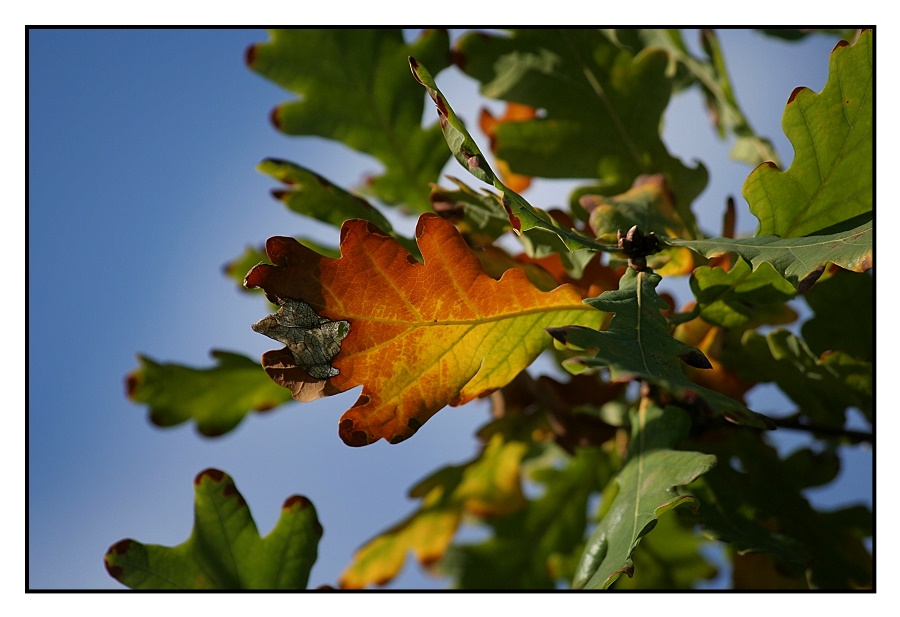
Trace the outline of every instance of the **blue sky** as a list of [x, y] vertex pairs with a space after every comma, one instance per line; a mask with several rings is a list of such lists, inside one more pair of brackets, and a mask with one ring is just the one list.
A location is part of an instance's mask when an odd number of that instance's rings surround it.
[[[193, 476], [210, 466], [230, 473], [249, 504], [262, 534], [272, 529], [284, 498], [299, 492], [313, 500], [325, 531], [309, 585], [334, 584], [356, 548], [375, 534], [406, 516], [416, 504], [405, 493], [416, 481], [442, 465], [465, 461], [477, 451], [473, 432], [487, 420], [484, 402], [443, 410], [408, 442], [348, 449], [337, 436], [338, 417], [357, 399], [357, 391], [310, 403], [288, 405], [270, 414], [249, 416], [233, 433], [218, 439], [201, 438], [190, 424], [163, 430], [148, 424], [145, 408], [131, 404], [124, 395], [124, 376], [137, 366], [135, 354], [198, 366], [210, 366], [209, 349], [226, 349], [257, 357], [274, 345], [248, 327], [266, 314], [263, 300], [240, 293], [221, 270], [249, 244], [260, 244], [271, 235], [303, 235], [336, 246], [338, 230], [292, 214], [268, 195], [275, 182], [254, 169], [264, 157], [279, 157], [304, 165], [349, 188], [379, 168], [375, 161], [323, 139], [283, 137], [267, 122], [270, 108], [292, 96], [248, 70], [242, 59], [247, 45], [268, 39], [263, 30], [30, 30], [28, 38], [28, 581], [32, 589], [122, 589], [104, 570], [102, 558], [108, 546], [127, 536], [146, 543], [174, 545], [185, 541], [192, 527]], [[748, 31], [721, 31], [720, 36], [739, 101], [755, 130], [771, 139], [787, 167], [793, 152], [780, 127], [782, 109], [795, 85], [822, 90], [834, 40], [824, 36], [789, 45]], [[672, 152], [689, 162], [700, 158], [710, 170], [711, 182], [694, 206], [703, 228], [717, 233], [726, 196], [735, 195], [739, 205], [739, 231], [750, 234], [756, 226], [739, 193], [750, 168], [728, 159], [729, 143], [717, 140], [697, 96], [690, 92], [672, 101], [663, 134]], [[872, 502], [871, 451], [857, 447], [845, 450], [847, 465], [835, 487], [810, 494], [816, 503]], [[483, 146], [487, 143], [476, 129], [476, 84], [453, 68], [438, 75], [436, 81]], [[540, 207], [564, 203], [570, 183], [540, 182], [524, 196]], [[410, 562], [393, 587], [444, 587]], [[791, 407], [765, 387], [751, 396], [751, 407], [766, 412]], [[796, 435], [784, 435], [786, 449], [796, 447]], [[461, 173], [451, 160], [447, 173]]]

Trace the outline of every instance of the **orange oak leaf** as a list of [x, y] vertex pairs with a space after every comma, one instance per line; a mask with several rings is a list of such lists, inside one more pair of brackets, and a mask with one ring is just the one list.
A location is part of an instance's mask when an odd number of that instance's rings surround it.
[[[359, 399], [340, 419], [339, 435], [347, 445], [363, 446], [383, 438], [393, 444], [405, 440], [445, 405], [461, 405], [505, 386], [543, 351], [551, 339], [543, 329], [565, 325], [599, 326], [605, 314], [583, 303], [579, 290], [568, 284], [546, 292], [535, 287], [520, 269], [510, 269], [497, 280], [487, 274], [456, 228], [436, 214], [428, 213], [420, 216], [415, 234], [424, 263], [420, 263], [394, 239], [364, 220], [349, 220], [341, 226], [340, 259], [326, 258], [287, 237], [269, 238], [265, 248], [273, 265], [259, 264], [246, 275], [244, 286], [263, 288], [269, 300], [283, 307], [307, 305], [317, 315], [307, 321], [313, 329], [323, 328], [312, 337], [286, 339], [280, 330], [275, 338], [292, 345], [262, 355], [262, 366], [275, 382], [290, 389], [297, 400], [306, 401], [364, 386]], [[311, 350], [317, 369], [305, 369], [301, 352], [304, 345], [322, 346]]]

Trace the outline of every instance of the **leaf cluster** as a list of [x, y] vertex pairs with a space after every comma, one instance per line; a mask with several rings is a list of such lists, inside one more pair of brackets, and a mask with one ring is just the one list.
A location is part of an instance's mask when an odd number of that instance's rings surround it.
[[[230, 432], [250, 412], [329, 396], [362, 386], [359, 397], [338, 422], [338, 435], [350, 446], [403, 442], [442, 409], [489, 396], [492, 410], [473, 458], [428, 474], [408, 492], [418, 505], [407, 517], [363, 543], [336, 584], [345, 589], [388, 584], [402, 569], [410, 551], [422, 566], [460, 589], [607, 589], [691, 588], [717, 574], [707, 555], [713, 545], [727, 554], [733, 588], [850, 589], [872, 586], [872, 512], [863, 505], [822, 512], [811, 504], [804, 491], [833, 482], [840, 470], [839, 447], [867, 438], [847, 430], [848, 410], [858, 410], [871, 426], [873, 416], [873, 32], [865, 29], [833, 49], [823, 91], [795, 90], [785, 107], [783, 127], [796, 152], [789, 169], [780, 170], [770, 140], [756, 133], [739, 105], [715, 32], [701, 32], [701, 54], [692, 53], [677, 30], [511, 30], [500, 33], [467, 32], [451, 44], [447, 31], [425, 31], [410, 40], [397, 30], [277, 30], [247, 50], [248, 67], [296, 96], [273, 109], [272, 124], [286, 134], [331, 139], [372, 157], [382, 171], [348, 188], [287, 160], [265, 159], [258, 169], [281, 183], [272, 196], [293, 212], [341, 228], [337, 249], [281, 235], [251, 247], [225, 268], [242, 289], [261, 290], [271, 305], [253, 329], [285, 345], [264, 354], [260, 363], [230, 352], [213, 352], [218, 364], [205, 370], [144, 359], [128, 379], [127, 393], [162, 427], [192, 420], [205, 436]], [[171, 549], [124, 540], [111, 546], [105, 561], [111, 575], [132, 588], [304, 588], [322, 530], [307, 498], [289, 497], [275, 531], [260, 539], [246, 505], [227, 474], [209, 469], [196, 477], [195, 528], [187, 542]], [[752, 165], [742, 193], [759, 227], [751, 237], [734, 238], [734, 202], [730, 200], [721, 237], [705, 237], [691, 207], [709, 180], [703, 163], [686, 163], [668, 151], [660, 135], [660, 122], [674, 92], [698, 88], [720, 137], [734, 140], [733, 156]], [[485, 139], [475, 139], [438, 85], [441, 71], [452, 64], [479, 82], [482, 96], [508, 106], [505, 115], [481, 114]], [[533, 177], [577, 179], [566, 209], [537, 207], [524, 198]], [[747, 407], [747, 392], [772, 383], [797, 407], [790, 415]], [[817, 445], [784, 455], [774, 448], [768, 434], [777, 427], [809, 431]], [[390, 221], [404, 214], [418, 215], [415, 239], [398, 233]], [[677, 300], [658, 288], [664, 280], [683, 280], [691, 296]], [[472, 178], [440, 175], [451, 158]], [[480, 542], [459, 539], [466, 525], [485, 531]], [[437, 121], [422, 123], [426, 95]]]

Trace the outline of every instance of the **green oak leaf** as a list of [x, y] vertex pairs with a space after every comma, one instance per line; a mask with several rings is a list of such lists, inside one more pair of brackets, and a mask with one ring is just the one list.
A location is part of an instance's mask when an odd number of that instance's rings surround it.
[[871, 422], [873, 418], [873, 366], [871, 362], [856, 359], [843, 352], [826, 352], [820, 356], [813, 353], [802, 339], [788, 331], [779, 329], [764, 335], [751, 331], [745, 332], [740, 353], [730, 352], [730, 363], [746, 378], [758, 382], [773, 382], [797, 404], [800, 412], [818, 424], [828, 427], [841, 428], [845, 421], [845, 412], [848, 407], [857, 407]]
[[700, 30], [700, 41], [705, 57], [696, 56], [690, 51], [678, 29], [618, 29], [607, 32], [607, 36], [615, 43], [635, 53], [648, 48], [658, 48], [666, 50], [674, 62], [674, 67], [670, 65], [669, 70], [675, 72], [676, 88], [685, 89], [695, 85], [699, 87], [706, 101], [711, 118], [721, 138], [725, 138], [730, 133], [736, 138], [730, 154], [733, 158], [755, 166], [765, 161], [779, 162], [770, 140], [757, 135], [750, 125], [739, 105], [727, 70], [716, 32], [708, 29]]
[[458, 187], [454, 190], [443, 188], [436, 185], [432, 187], [431, 200], [434, 211], [444, 218], [453, 222], [465, 237], [470, 245], [474, 247], [489, 245], [511, 228], [508, 216], [502, 206], [500, 197], [486, 190], [480, 194], [457, 178], [448, 175], [447, 178]]
[[353, 149], [375, 157], [384, 167], [383, 173], [367, 182], [366, 189], [383, 202], [390, 205], [403, 204], [412, 211], [423, 212], [430, 210], [429, 183], [436, 181], [447, 159], [438, 126], [422, 129], [423, 100], [405, 73], [407, 55], [417, 55], [438, 71], [449, 65], [449, 36], [445, 30], [427, 30], [414, 42], [406, 44], [400, 29], [290, 29], [270, 31], [270, 41], [253, 45], [247, 52], [247, 64], [257, 73], [298, 95], [300, 99], [281, 104], [273, 111], [272, 118], [277, 128], [286, 134], [318, 136], [342, 142]]
[[525, 104], [543, 110], [537, 119], [502, 123], [496, 127], [493, 144], [496, 156], [507, 162], [513, 171], [524, 175], [557, 178], [596, 178], [607, 194], [624, 193], [641, 174], [663, 173], [678, 198], [679, 214], [694, 232], [697, 226], [689, 205], [707, 184], [708, 172], [700, 163], [692, 169], [668, 153], [658, 130], [673, 89], [673, 78], [668, 74], [669, 54], [661, 49], [647, 49], [635, 55], [611, 42], [600, 30], [578, 29], [522, 29], [495, 36], [477, 32], [464, 35], [456, 45], [456, 61], [462, 70], [482, 83], [481, 92], [484, 96]]
[[104, 558], [107, 571], [111, 576], [132, 589], [150, 590], [302, 590], [306, 587], [310, 571], [317, 557], [317, 547], [322, 531], [314, 506], [305, 496], [293, 495], [284, 502], [278, 522], [266, 537], [261, 538], [247, 504], [229, 475], [216, 469], [207, 469], [196, 476], [194, 529], [187, 541], [174, 547], [140, 543], [131, 539], [122, 540], [111, 546]]
[[768, 263], [797, 289], [803, 291], [816, 280], [826, 265], [833, 263], [851, 271], [863, 272], [873, 266], [873, 228], [871, 219], [851, 229], [799, 238], [783, 238], [773, 235], [768, 235], [737, 239], [729, 238], [716, 238], [704, 240], [684, 240], [672, 238], [660, 238], [664, 245], [687, 247], [707, 257], [735, 253], [750, 263], [755, 271], [763, 263]]
[[609, 367], [611, 379], [618, 381], [634, 378], [644, 379], [670, 390], [677, 396], [692, 398], [698, 394], [716, 412], [735, 423], [762, 428], [770, 427], [769, 421], [764, 417], [749, 410], [741, 403], [720, 393], [693, 383], [685, 376], [680, 365], [680, 360], [698, 368], [710, 368], [709, 361], [699, 350], [676, 339], [670, 335], [666, 321], [660, 311], [669, 307], [655, 290], [662, 277], [652, 272], [636, 272], [630, 267], [620, 280], [619, 290], [605, 292], [596, 298], [584, 300], [587, 304], [606, 312], [615, 313], [608, 330], [600, 331], [578, 326], [547, 329], [557, 341], [574, 349], [597, 350], [594, 355], [571, 358], [562, 362], [571, 372], [578, 372], [587, 368]]
[[507, 440], [499, 433], [492, 436], [478, 456], [463, 464], [443, 467], [417, 483], [409, 492], [410, 497], [421, 499], [421, 506], [407, 518], [377, 535], [357, 551], [352, 562], [342, 574], [339, 583], [343, 589], [359, 589], [372, 585], [382, 585], [393, 579], [402, 569], [408, 553], [413, 551], [422, 565], [430, 565], [443, 556], [455, 535], [465, 513], [481, 516], [497, 516], [518, 510], [526, 504], [520, 482], [520, 463], [528, 447], [525, 443], [515, 440]]
[[699, 582], [711, 579], [718, 573], [717, 569], [704, 555], [705, 549], [711, 546], [711, 542], [685, 525], [679, 516], [662, 516], [658, 521], [652, 532], [643, 537], [640, 545], [632, 555], [634, 571], [631, 577], [619, 577], [614, 584], [614, 590], [664, 590], [691, 589]]
[[761, 165], [747, 178], [742, 192], [759, 221], [758, 235], [778, 235], [784, 238], [796, 238], [806, 236], [871, 211], [873, 206], [874, 155], [873, 146], [873, 65], [874, 43], [872, 30], [862, 32], [853, 46], [842, 40], [831, 53], [828, 81], [819, 95], [806, 88], [796, 88], [785, 107], [782, 125], [795, 150], [795, 156], [788, 170], [781, 172], [772, 162]]
[[774, 323], [781, 323], [782, 316], [792, 320], [797, 315], [780, 313], [776, 310], [783, 308], [784, 303], [795, 296], [796, 292], [792, 285], [779, 275], [770, 264], [764, 262], [754, 272], [744, 260], [738, 260], [730, 270], [705, 266], [697, 268], [691, 276], [690, 285], [699, 305], [701, 318], [712, 324], [724, 327], [736, 327], [745, 325], [752, 320], [758, 323], [762, 314], [774, 318]]
[[609, 454], [599, 448], [578, 448], [573, 456], [547, 456], [531, 464], [543, 463], [533, 469], [529, 479], [544, 490], [539, 497], [529, 501], [523, 509], [509, 515], [488, 518], [484, 521], [493, 531], [492, 537], [481, 543], [465, 543], [452, 546], [438, 565], [440, 571], [453, 577], [455, 588], [467, 590], [482, 589], [553, 589], [560, 580], [571, 580], [573, 563], [582, 545], [586, 526], [589, 497], [601, 489], [613, 472]]
[[251, 410], [266, 411], [292, 400], [290, 392], [272, 382], [257, 361], [235, 353], [213, 349], [210, 355], [218, 361], [215, 367], [201, 369], [175, 364], [161, 364], [145, 356], [137, 356], [141, 366], [127, 376], [126, 383], [128, 396], [135, 402], [149, 405], [150, 421], [157, 425], [165, 427], [177, 425], [192, 419], [196, 422], [198, 431], [205, 436], [220, 436], [235, 428]]
[[858, 359], [871, 361], [874, 356], [873, 345], [875, 338], [873, 314], [875, 295], [874, 280], [870, 273], [856, 273], [838, 269], [832, 275], [821, 280], [803, 296], [814, 314], [801, 328], [802, 335], [812, 351], [818, 354], [831, 350], [843, 351]]
[[598, 243], [580, 232], [561, 225], [545, 212], [534, 207], [514, 191], [505, 186], [494, 172], [460, 118], [455, 113], [437, 86], [432, 76], [423, 64], [411, 56], [408, 61], [414, 77], [426, 90], [436, 105], [441, 127], [448, 146], [456, 161], [471, 174], [483, 182], [494, 187], [501, 192], [501, 203], [515, 232], [519, 234], [535, 227], [547, 230], [556, 234], [565, 244], [568, 250], [589, 249], [596, 251], [618, 251], [618, 247]]
[[634, 568], [632, 554], [644, 536], [655, 527], [659, 517], [678, 506], [685, 505], [695, 510], [699, 507], [697, 499], [677, 488], [691, 482], [714, 467], [717, 457], [708, 454], [675, 450], [672, 448], [687, 436], [691, 421], [683, 410], [670, 406], [663, 409], [643, 398], [638, 410], [632, 412], [632, 438], [623, 468], [615, 478], [617, 491], [601, 520], [589, 539], [577, 569], [573, 583], [573, 588], [606, 589], [623, 573], [630, 575]]
[[703, 504], [694, 520], [701, 524], [706, 535], [730, 544], [740, 554], [755, 552], [774, 555], [785, 575], [802, 580], [804, 586], [823, 589], [840, 589], [871, 585], [872, 560], [862, 540], [872, 535], [873, 514], [866, 506], [850, 506], [839, 510], [821, 512], [813, 508], [802, 492], [807, 487], [831, 480], [838, 471], [834, 456], [799, 452], [781, 460], [776, 449], [765, 443], [761, 434], [748, 431], [728, 431], [713, 439], [700, 439], [690, 443], [693, 447], [718, 457], [720, 464], [690, 485], [689, 489]]
[[393, 231], [390, 222], [373, 206], [363, 199], [344, 190], [318, 174], [298, 165], [284, 160], [267, 158], [257, 166], [258, 170], [284, 183], [287, 188], [272, 190], [273, 196], [284, 203], [288, 208], [300, 214], [314, 218], [338, 228], [348, 219], [357, 218], [369, 221], [387, 233]]

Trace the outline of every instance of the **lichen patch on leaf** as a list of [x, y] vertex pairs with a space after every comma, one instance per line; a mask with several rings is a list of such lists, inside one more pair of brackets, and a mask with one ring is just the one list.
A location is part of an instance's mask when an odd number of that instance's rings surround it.
[[334, 321], [321, 317], [307, 303], [291, 298], [281, 300], [281, 305], [277, 312], [251, 325], [254, 331], [285, 344], [290, 351], [297, 366], [304, 369], [309, 375], [318, 379], [326, 379], [338, 375], [340, 371], [332, 366], [331, 362], [341, 349], [341, 341], [350, 333], [350, 324], [346, 321]]

